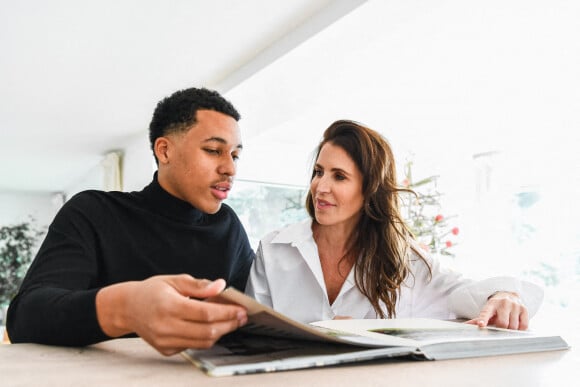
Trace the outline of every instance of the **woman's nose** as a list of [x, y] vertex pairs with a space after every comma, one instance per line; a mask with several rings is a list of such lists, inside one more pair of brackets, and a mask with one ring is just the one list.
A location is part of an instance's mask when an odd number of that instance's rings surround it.
[[318, 180], [316, 188], [316, 191], [322, 193], [326, 193], [330, 191], [330, 185], [328, 179], [323, 176], [318, 179]]

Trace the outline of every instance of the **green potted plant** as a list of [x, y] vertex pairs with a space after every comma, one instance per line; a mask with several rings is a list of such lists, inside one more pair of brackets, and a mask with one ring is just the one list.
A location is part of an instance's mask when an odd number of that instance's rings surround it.
[[43, 232], [35, 227], [31, 221], [8, 226], [0, 226], [0, 318], [4, 324], [6, 310], [10, 301], [16, 294], [30, 264], [34, 256], [37, 243]]

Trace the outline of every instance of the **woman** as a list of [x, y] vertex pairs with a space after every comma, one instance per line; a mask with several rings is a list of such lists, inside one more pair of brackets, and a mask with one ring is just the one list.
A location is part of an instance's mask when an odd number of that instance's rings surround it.
[[380, 318], [425, 317], [445, 319], [466, 318], [472, 323], [482, 326], [489, 324], [514, 329], [527, 329], [529, 314], [535, 313], [541, 302], [544, 292], [536, 285], [504, 277], [477, 282], [464, 279], [458, 274], [442, 268], [437, 260], [423, 253], [415, 241], [399, 212], [399, 193], [404, 189], [398, 188], [393, 154], [387, 141], [378, 133], [356, 122], [341, 120], [332, 124], [326, 131], [318, 148], [306, 205], [311, 219], [273, 232], [261, 240], [246, 289], [247, 293], [259, 301], [299, 321], [308, 322], [337, 318]]

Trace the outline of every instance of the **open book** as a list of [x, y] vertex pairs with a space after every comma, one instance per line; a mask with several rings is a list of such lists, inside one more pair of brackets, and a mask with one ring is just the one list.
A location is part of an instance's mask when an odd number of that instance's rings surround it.
[[232, 288], [228, 288], [218, 297], [211, 301], [243, 305], [248, 310], [248, 324], [231, 334], [223, 337], [213, 348], [205, 350], [186, 349], [182, 354], [209, 375], [219, 376], [309, 368], [387, 358], [434, 360], [499, 355], [568, 349], [568, 345], [560, 336], [493, 328], [483, 328], [463, 323], [430, 319], [405, 319], [331, 320], [304, 324], [293, 320], [261, 304]]

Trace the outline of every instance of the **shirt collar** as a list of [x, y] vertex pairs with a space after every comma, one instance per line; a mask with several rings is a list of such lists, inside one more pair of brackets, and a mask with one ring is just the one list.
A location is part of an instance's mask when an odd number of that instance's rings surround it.
[[284, 228], [272, 239], [271, 243], [290, 244], [293, 246], [296, 246], [307, 240], [313, 239], [312, 234], [312, 219], [308, 218], [300, 222], [294, 223]]
[[[308, 218], [300, 222], [294, 223], [284, 228], [272, 239], [271, 243], [285, 244], [289, 244], [294, 247], [297, 247], [308, 266], [318, 281], [321, 288], [325, 289], [324, 281], [322, 273], [317, 249], [312, 232], [312, 219]], [[337, 299], [338, 300], [343, 297], [343, 294], [349, 291], [356, 285], [353, 267], [347, 276]], [[326, 290], [323, 291], [326, 295]]]

